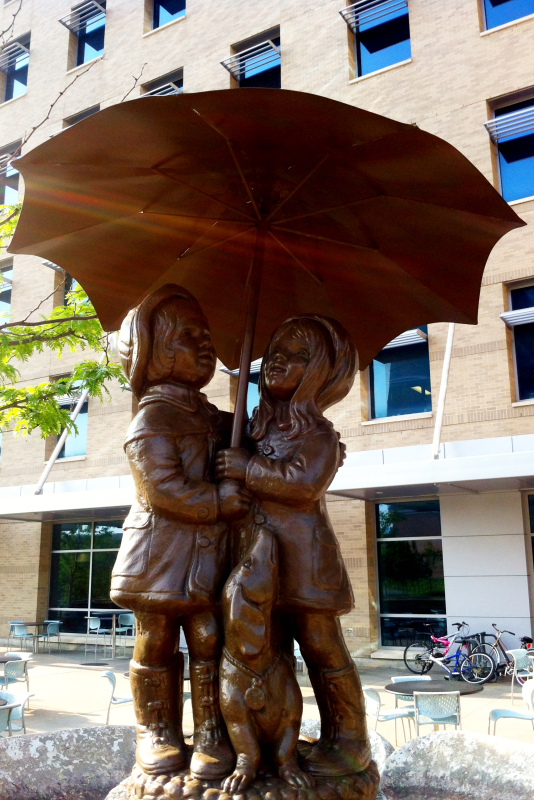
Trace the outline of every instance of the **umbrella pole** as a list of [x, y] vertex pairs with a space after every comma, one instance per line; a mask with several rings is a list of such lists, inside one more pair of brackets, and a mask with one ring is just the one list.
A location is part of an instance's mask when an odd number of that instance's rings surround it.
[[231, 447], [239, 447], [242, 441], [245, 421], [247, 396], [257, 314], [265, 247], [265, 230], [259, 228], [257, 232], [254, 252], [246, 294], [246, 307], [245, 320], [240, 358], [238, 384], [231, 439]]

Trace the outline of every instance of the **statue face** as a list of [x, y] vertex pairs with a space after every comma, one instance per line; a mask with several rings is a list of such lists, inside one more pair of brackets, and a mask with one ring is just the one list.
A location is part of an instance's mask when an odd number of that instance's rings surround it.
[[286, 329], [279, 334], [272, 342], [267, 355], [267, 363], [265, 369], [266, 384], [269, 392], [274, 399], [285, 401], [290, 400], [303, 379], [307, 369], [310, 358], [309, 348], [306, 342]]
[[189, 306], [184, 303], [184, 313], [179, 315], [172, 343], [172, 348], [174, 355], [174, 364], [171, 376], [172, 380], [199, 389], [203, 387], [212, 379], [216, 364], [216, 357], [208, 324], [204, 317]]

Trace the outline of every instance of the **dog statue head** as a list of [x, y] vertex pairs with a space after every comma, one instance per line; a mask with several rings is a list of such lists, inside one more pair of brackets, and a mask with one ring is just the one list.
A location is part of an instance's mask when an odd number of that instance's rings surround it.
[[247, 553], [231, 574], [224, 588], [222, 602], [225, 621], [225, 636], [227, 649], [234, 655], [249, 658], [259, 655], [270, 646], [270, 627], [271, 615], [278, 589], [278, 545], [274, 533], [264, 526], [257, 526], [256, 535]]

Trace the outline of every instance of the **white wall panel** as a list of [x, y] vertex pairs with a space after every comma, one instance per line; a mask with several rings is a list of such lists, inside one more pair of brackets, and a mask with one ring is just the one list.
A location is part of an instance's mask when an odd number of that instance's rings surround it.
[[456, 536], [478, 536], [520, 534], [524, 533], [521, 503], [521, 496], [519, 492], [507, 492], [485, 493], [481, 495], [472, 494], [465, 496], [458, 495], [447, 497], [443, 497], [440, 501], [442, 528], [443, 537]]
[[525, 538], [523, 534], [500, 535], [468, 537], [458, 536], [443, 538], [443, 545], [444, 567], [446, 577], [461, 576], [498, 576], [503, 574], [524, 576], [526, 573]]

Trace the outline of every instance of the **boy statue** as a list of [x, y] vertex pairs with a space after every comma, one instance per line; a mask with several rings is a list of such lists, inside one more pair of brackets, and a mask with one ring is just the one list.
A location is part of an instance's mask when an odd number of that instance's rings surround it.
[[187, 766], [182, 728], [183, 682], [183, 657], [179, 650], [179, 629], [183, 628], [190, 656], [190, 671], [194, 726], [194, 750], [190, 766], [191, 774], [202, 780], [219, 780], [232, 772], [235, 758], [219, 707], [219, 662], [223, 643], [218, 601], [228, 570], [227, 521], [246, 514], [251, 502], [247, 490], [231, 480], [217, 486], [211, 481], [216, 450], [224, 446], [231, 415], [220, 413], [200, 391], [213, 378], [216, 362], [209, 326], [195, 298], [181, 286], [168, 284], [155, 291], [127, 316], [120, 331], [121, 360], [140, 408], [127, 433], [125, 447], [135, 482], [136, 499], [124, 524], [124, 535], [112, 576], [111, 598], [120, 606], [136, 612], [137, 633], [130, 675], [137, 725], [137, 764], [147, 775], [172, 775]]

